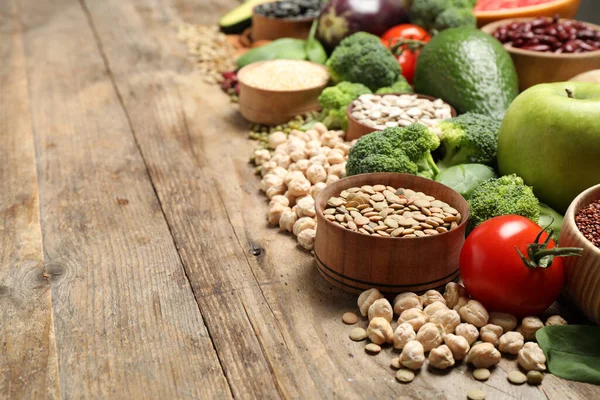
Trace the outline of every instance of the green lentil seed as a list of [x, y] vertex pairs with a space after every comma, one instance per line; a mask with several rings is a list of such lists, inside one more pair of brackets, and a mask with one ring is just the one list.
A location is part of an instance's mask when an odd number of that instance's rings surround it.
[[539, 371], [532, 370], [527, 373], [527, 383], [531, 385], [537, 385], [541, 384], [544, 378], [544, 374]]

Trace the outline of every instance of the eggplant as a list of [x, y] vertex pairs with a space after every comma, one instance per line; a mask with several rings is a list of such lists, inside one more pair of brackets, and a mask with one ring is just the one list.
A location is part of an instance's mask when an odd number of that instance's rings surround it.
[[323, 8], [320, 15], [316, 38], [330, 51], [344, 38], [356, 32], [363, 31], [380, 36], [393, 26], [409, 22], [410, 1], [406, 0], [330, 0]]

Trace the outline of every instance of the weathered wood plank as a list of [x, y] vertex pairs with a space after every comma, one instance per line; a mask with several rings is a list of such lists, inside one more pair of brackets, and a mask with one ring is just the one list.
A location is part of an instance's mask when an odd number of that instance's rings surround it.
[[44, 268], [42, 237], [40, 223], [38, 187], [34, 145], [29, 108], [29, 101], [22, 41], [22, 29], [14, 2], [6, 1], [0, 3], [0, 102], [0, 242], [0, 397], [24, 399], [43, 398], [60, 398], [60, 391], [53, 322], [50, 284]]
[[51, 276], [57, 347], [62, 393], [69, 398], [173, 398], [196, 397], [229, 398], [231, 394], [175, 247], [143, 162], [98, 48], [84, 10], [77, 0], [58, 0], [51, 2], [22, 0], [20, 16], [27, 28], [24, 36], [35, 143], [38, 157], [42, 229], [47, 270]]

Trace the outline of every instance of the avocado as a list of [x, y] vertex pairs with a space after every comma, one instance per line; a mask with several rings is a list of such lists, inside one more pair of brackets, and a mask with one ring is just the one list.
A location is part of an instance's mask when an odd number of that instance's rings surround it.
[[434, 37], [422, 50], [418, 58], [415, 75], [415, 92], [440, 98], [454, 106], [459, 113], [474, 112], [502, 118], [508, 107], [518, 94], [518, 77], [511, 57], [499, 41], [488, 34], [474, 28], [466, 27], [446, 29]]
[[219, 25], [222, 32], [228, 34], [238, 34], [242, 32], [251, 25], [252, 19], [252, 11], [254, 7], [260, 4], [275, 1], [273, 0], [248, 0], [230, 11], [219, 20]]

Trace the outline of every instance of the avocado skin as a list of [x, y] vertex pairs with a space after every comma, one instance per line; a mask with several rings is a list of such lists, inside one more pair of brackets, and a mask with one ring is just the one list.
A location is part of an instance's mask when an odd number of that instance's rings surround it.
[[270, 1], [268, 0], [248, 0], [231, 10], [219, 20], [219, 26], [221, 31], [226, 34], [237, 34], [241, 33], [252, 24], [252, 12], [254, 7], [258, 5]]
[[417, 93], [441, 98], [455, 107], [460, 114], [470, 111], [489, 115], [501, 119], [508, 107], [518, 94], [518, 79], [514, 63], [502, 44], [490, 35], [474, 28], [460, 27], [445, 30], [434, 37], [422, 50], [417, 62], [415, 77], [415, 88]]

